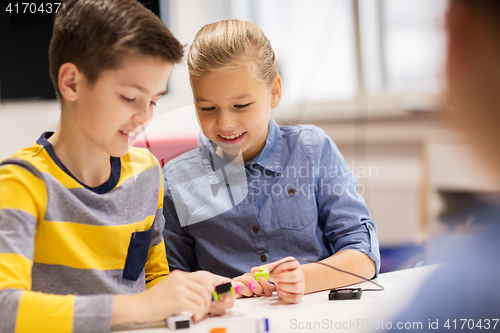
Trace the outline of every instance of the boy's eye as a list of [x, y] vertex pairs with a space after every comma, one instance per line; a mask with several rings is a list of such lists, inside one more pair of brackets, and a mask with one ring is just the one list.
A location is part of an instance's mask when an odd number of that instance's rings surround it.
[[206, 108], [201, 108], [201, 110], [206, 112], [215, 110], [215, 107], [210, 107]]
[[239, 109], [247, 107], [252, 103], [246, 103], [248, 104], [240, 105], [234, 105], [235, 108], [239, 108]]

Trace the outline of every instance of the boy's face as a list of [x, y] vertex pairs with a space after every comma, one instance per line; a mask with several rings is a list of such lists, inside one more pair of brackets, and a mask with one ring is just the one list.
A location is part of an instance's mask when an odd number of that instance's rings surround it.
[[255, 79], [249, 67], [243, 67], [237, 69], [223, 70], [214, 75], [199, 77], [192, 77], [191, 82], [195, 104], [200, 125], [205, 136], [212, 141], [238, 145], [245, 161], [252, 159], [264, 148], [269, 126], [270, 110], [278, 105], [281, 95], [281, 80], [278, 75], [271, 86]]
[[131, 145], [142, 130], [141, 125], [149, 121], [152, 117], [155, 104], [166, 92], [167, 83], [172, 71], [173, 64], [156, 57], [133, 54], [125, 55], [120, 66], [115, 69], [103, 71], [93, 85], [88, 84], [84, 76], [77, 90], [77, 98], [73, 111], [74, 121], [80, 134], [86, 137], [86, 141], [99, 147], [111, 156], [118, 157], [125, 155]]

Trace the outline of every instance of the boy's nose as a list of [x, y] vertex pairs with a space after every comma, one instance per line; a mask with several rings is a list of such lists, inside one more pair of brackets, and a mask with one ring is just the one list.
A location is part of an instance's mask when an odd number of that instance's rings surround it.
[[148, 105], [144, 105], [137, 109], [133, 117], [134, 122], [139, 122], [137, 123], [143, 124], [151, 120], [153, 113], [153, 108], [151, 105], [147, 104]]

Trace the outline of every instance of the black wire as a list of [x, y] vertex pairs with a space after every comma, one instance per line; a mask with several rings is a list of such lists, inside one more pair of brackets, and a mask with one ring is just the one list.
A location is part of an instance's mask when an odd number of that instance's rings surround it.
[[354, 273], [343, 270], [330, 265], [322, 262], [306, 259], [293, 259], [295, 260], [290, 260], [284, 261], [275, 266], [269, 273], [270, 276], [281, 264], [289, 262], [298, 261], [302, 261], [310, 263], [314, 263], [322, 265], [331, 268], [340, 272], [348, 274], [354, 276], [363, 280], [366, 282], [369, 282], [375, 285], [381, 289], [362, 289], [362, 291], [383, 291], [385, 288], [379, 284], [369, 279], [363, 277]]

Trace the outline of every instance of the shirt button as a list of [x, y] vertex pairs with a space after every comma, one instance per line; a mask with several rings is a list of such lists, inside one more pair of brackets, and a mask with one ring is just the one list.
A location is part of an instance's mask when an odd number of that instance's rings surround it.
[[252, 230], [254, 233], [258, 233], [259, 231], [259, 227], [258, 226], [254, 226], [253, 225]]
[[371, 230], [369, 231], [374, 231], [373, 227], [372, 227], [370, 224], [368, 228]]
[[288, 190], [288, 194], [291, 196], [293, 196], [295, 193], [295, 189], [291, 188]]
[[261, 263], [262, 262], [266, 262], [267, 260], [267, 256], [265, 255], [261, 255], [260, 258]]

